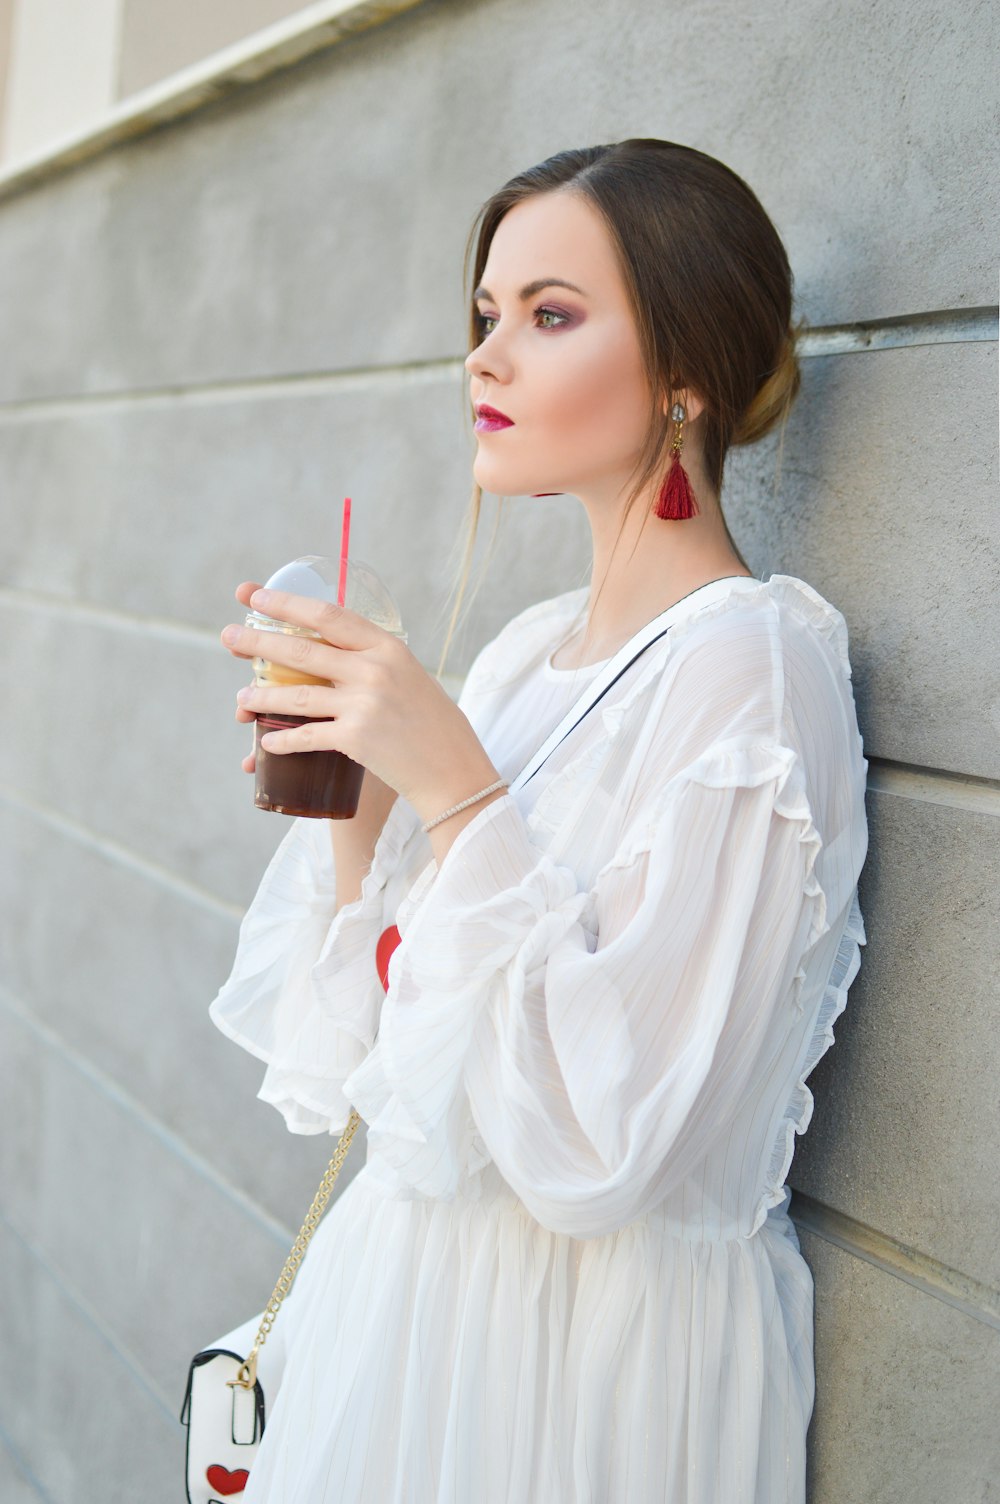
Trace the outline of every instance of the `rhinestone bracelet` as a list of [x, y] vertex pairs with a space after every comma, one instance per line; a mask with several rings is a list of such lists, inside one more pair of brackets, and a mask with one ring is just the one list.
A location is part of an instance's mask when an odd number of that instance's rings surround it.
[[476, 803], [498, 790], [509, 786], [506, 780], [499, 779], [486, 788], [454, 806], [422, 826], [423, 831], [427, 832], [445, 820]]

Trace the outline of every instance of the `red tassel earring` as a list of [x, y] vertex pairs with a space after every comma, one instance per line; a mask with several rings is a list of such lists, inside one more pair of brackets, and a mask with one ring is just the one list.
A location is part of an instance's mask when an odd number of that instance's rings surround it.
[[687, 520], [698, 514], [699, 510], [688, 475], [681, 463], [680, 454], [683, 441], [683, 426], [687, 412], [681, 403], [674, 403], [669, 415], [678, 427], [671, 445], [672, 460], [658, 497], [654, 515], [665, 520]]

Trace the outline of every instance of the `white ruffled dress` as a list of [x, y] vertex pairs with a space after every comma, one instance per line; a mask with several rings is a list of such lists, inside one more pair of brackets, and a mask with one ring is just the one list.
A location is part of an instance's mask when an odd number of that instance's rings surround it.
[[[856, 884], [866, 853], [865, 774], [843, 616], [801, 579], [716, 581], [687, 597], [671, 630], [632, 667], [524, 788], [483, 808], [437, 867], [412, 807], [396, 801], [358, 899], [335, 914], [335, 881], [327, 822], [296, 820], [272, 859], [242, 926], [233, 972], [209, 1010], [218, 1027], [268, 1065], [260, 1095], [280, 1110], [293, 1133], [340, 1133], [353, 1104], [367, 1124], [367, 1162], [321, 1223], [280, 1319], [288, 1362], [244, 1496], [245, 1504], [803, 1504], [806, 1435], [814, 1398], [812, 1278], [787, 1213], [789, 1161], [813, 1109], [805, 1079], [829, 1046], [865, 941]], [[498, 770], [512, 779], [598, 669], [556, 670], [548, 659], [583, 617], [586, 589], [536, 605], [513, 620], [477, 658], [459, 701]], [[375, 968], [376, 940], [394, 922], [401, 934], [384, 995]]]

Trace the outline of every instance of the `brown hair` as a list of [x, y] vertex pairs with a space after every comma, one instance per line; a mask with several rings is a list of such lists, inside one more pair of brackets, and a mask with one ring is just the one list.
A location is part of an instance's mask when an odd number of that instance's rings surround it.
[[[642, 138], [561, 152], [511, 179], [483, 205], [472, 227], [466, 249], [467, 287], [479, 285], [497, 226], [514, 205], [538, 194], [567, 189], [581, 194], [601, 213], [617, 251], [638, 332], [651, 395], [648, 432], [622, 522], [647, 484], [666, 472], [673, 426], [662, 410], [663, 396], [688, 386], [706, 403], [699, 425], [705, 467], [717, 495], [721, 495], [724, 465], [730, 445], [754, 443], [785, 418], [801, 384], [791, 320], [793, 278], [784, 246], [761, 204], [747, 184], [723, 163], [693, 148], [652, 138]], [[441, 659], [442, 669], [466, 591], [483, 495], [477, 484], [473, 490], [469, 529], [459, 585]], [[471, 309], [470, 350], [480, 342], [480, 329]]]

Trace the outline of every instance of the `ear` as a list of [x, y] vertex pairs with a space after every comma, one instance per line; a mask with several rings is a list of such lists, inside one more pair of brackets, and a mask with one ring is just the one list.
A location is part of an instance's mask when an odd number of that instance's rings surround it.
[[662, 408], [665, 418], [669, 419], [671, 409], [675, 402], [679, 402], [684, 406], [686, 413], [685, 424], [691, 424], [697, 419], [705, 409], [705, 402], [692, 388], [681, 388], [664, 397], [662, 403]]

